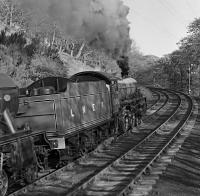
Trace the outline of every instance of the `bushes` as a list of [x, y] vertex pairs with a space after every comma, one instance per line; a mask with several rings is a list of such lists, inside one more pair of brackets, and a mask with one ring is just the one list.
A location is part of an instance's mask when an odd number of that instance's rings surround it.
[[8, 35], [7, 36], [6, 31], [1, 31], [0, 36], [0, 44], [7, 46], [13, 45], [13, 44], [18, 46], [18, 48], [22, 51], [26, 43], [26, 39], [25, 38], [24, 33], [14, 33], [10, 35]]
[[48, 76], [61, 76], [66, 77], [67, 75], [67, 69], [62, 62], [57, 60], [56, 62], [54, 59], [54, 61], [49, 57], [44, 56], [36, 54], [32, 59], [29, 68], [29, 73], [30, 71], [29, 77], [34, 81], [41, 78]]
[[0, 35], [0, 71], [7, 74], [12, 77], [19, 86], [23, 87], [38, 79], [48, 76], [67, 76], [67, 69], [63, 63], [59, 59], [57, 56], [56, 51], [51, 50], [47, 50], [46, 49], [47, 53], [42, 55], [39, 52], [40, 43], [38, 38], [34, 38], [29, 45], [24, 37], [24, 34], [15, 33], [10, 35], [6, 35], [5, 31], [2, 31]]

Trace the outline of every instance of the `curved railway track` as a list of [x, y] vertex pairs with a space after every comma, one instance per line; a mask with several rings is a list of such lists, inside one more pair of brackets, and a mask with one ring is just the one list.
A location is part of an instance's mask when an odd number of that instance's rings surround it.
[[153, 113], [157, 112], [166, 105], [166, 104], [169, 100], [169, 95], [166, 93], [159, 91], [157, 92], [155, 92], [157, 97], [156, 101], [148, 108], [146, 112], [146, 116], [152, 115]]
[[[91, 180], [86, 182], [75, 190], [72, 194], [67, 195], [127, 195], [132, 188], [134, 187], [134, 183], [137, 182], [141, 175], [147, 171], [153, 163], [167, 147], [178, 133], [178, 132], [188, 118], [191, 112], [192, 108], [192, 103], [187, 96], [187, 99], [181, 94], [181, 98], [180, 107], [176, 111], [163, 125], [156, 129], [143, 140], [122, 156], [113, 162], [107, 167], [102, 170], [97, 174], [95, 176], [91, 182]], [[182, 118], [179, 117], [182, 115]]]
[[[148, 185], [149, 192], [143, 186], [143, 188], [138, 195], [159, 196], [175, 195], [177, 196], [182, 194], [187, 195], [200, 195], [200, 190], [198, 189], [200, 180], [199, 171], [199, 151], [200, 145], [199, 141], [200, 135], [199, 129], [200, 125], [199, 119], [200, 107], [200, 102], [198, 99], [194, 99], [193, 104], [193, 111], [186, 125], [182, 131], [181, 130], [180, 136], [173, 145], [173, 147], [166, 151], [167, 156], [173, 155], [170, 163], [163, 163], [161, 162], [158, 164], [163, 166], [159, 168], [155, 167], [152, 170], [157, 171], [158, 175], [152, 176], [151, 174], [140, 181], [137, 185], [141, 189], [143, 185]], [[130, 195], [136, 195], [133, 191]], [[153, 178], [157, 178], [157, 180], [153, 180]], [[151, 178], [151, 182], [149, 181]], [[181, 145], [179, 144], [184, 143]]]
[[[155, 174], [155, 178], [157, 178], [156, 174], [161, 174], [173, 157], [183, 143], [185, 138], [189, 133], [188, 131], [181, 133], [182, 129], [186, 123], [192, 113], [193, 105], [193, 101], [188, 95], [181, 94], [182, 100], [180, 107], [174, 115], [169, 119], [167, 123], [164, 127], [160, 127], [148, 140], [143, 143], [144, 145], [140, 146], [139, 149], [136, 149], [136, 153], [139, 152], [139, 157], [142, 156], [142, 162], [144, 162], [144, 165], [139, 171], [140, 172], [135, 171], [135, 175], [130, 182], [126, 184], [125, 188], [116, 195], [145, 195], [146, 191], [148, 191], [148, 188], [152, 189], [151, 182], [149, 185], [148, 181], [142, 180], [145, 176], [145, 174], [148, 174], [148, 177], [153, 177]], [[179, 134], [179, 137], [182, 133], [185, 137], [183, 138], [177, 137]], [[143, 159], [144, 154], [150, 155]], [[136, 161], [140, 160], [138, 156]], [[141, 152], [141, 148], [145, 150]]]
[[[171, 92], [166, 93], [161, 90], [157, 100], [148, 110], [146, 117], [144, 119], [144, 124], [140, 126], [140, 130], [134, 129], [128, 133], [125, 134], [118, 137], [116, 141], [111, 139], [105, 144], [100, 145], [97, 149], [85, 157], [81, 158], [75, 162], [68, 165], [43, 177], [34, 183], [12, 193], [9, 195], [102, 195], [111, 194], [115, 195], [119, 192], [118, 188], [111, 186], [110, 190], [103, 194], [102, 190], [106, 190], [104, 185], [101, 192], [97, 185], [103, 185], [113, 184], [107, 182], [113, 181], [121, 186], [122, 182], [118, 182], [120, 178], [125, 179], [127, 187], [129, 187], [127, 182], [131, 182], [128, 173], [133, 177], [133, 172], [145, 172], [149, 166], [141, 171], [137, 170], [132, 167], [132, 172], [129, 165], [136, 164], [129, 161], [131, 155], [132, 157], [131, 161], [135, 160], [135, 156], [138, 154], [137, 150], [145, 148], [149, 150], [146, 154], [141, 155], [142, 159], [138, 159], [141, 164], [137, 163], [141, 167], [148, 161], [144, 157], [149, 153], [153, 155], [150, 151], [161, 145], [171, 137], [171, 133], [174, 133], [175, 120], [180, 113], [184, 116], [183, 107], [191, 104], [185, 104], [186, 98], [182, 102], [178, 95]], [[171, 129], [170, 133], [161, 134], [166, 126]], [[119, 171], [123, 171], [123, 164], [125, 169], [130, 168], [121, 177]], [[184, 124], [183, 120], [182, 120], [175, 126], [180, 126], [179, 124]], [[126, 194], [126, 189], [121, 189], [125, 191], [119, 194]], [[114, 179], [113, 174], [114, 170], [115, 172], [116, 179]], [[128, 157], [129, 162], [124, 161]], [[160, 139], [159, 143], [156, 139]], [[154, 146], [154, 143], [159, 144]], [[152, 148], [147, 146], [152, 145]], [[145, 143], [146, 146], [142, 148]], [[93, 187], [92, 192], [90, 189]], [[126, 187], [125, 184], [122, 186]], [[149, 127], [151, 123], [151, 128]]]
[[148, 104], [147, 109], [151, 109], [155, 104], [156, 106], [156, 103], [160, 101], [161, 97], [161, 94], [158, 92], [153, 91], [155, 92], [153, 92], [152, 90], [152, 97], [154, 97], [154, 99], [149, 101], [147, 99], [147, 106]]

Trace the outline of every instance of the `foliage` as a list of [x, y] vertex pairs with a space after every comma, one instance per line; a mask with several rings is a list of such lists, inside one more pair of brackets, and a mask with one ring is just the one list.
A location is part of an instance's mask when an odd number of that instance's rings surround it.
[[133, 44], [132, 47], [132, 48], [128, 55], [129, 57], [129, 66], [130, 68], [129, 75], [135, 78], [138, 82], [139, 83], [146, 85], [154, 84], [153, 83], [153, 70], [156, 64], [156, 62], [158, 59], [158, 57], [151, 55], [143, 55], [139, 50], [136, 45], [137, 44]]
[[15, 24], [19, 24], [17, 25], [23, 26], [23, 25], [25, 21], [24, 20], [22, 9], [21, 11], [19, 4], [17, 0], [0, 0], [0, 18], [1, 22], [5, 23], [7, 26], [12, 27], [14, 23]]
[[0, 71], [6, 73], [14, 79], [19, 86], [24, 86], [37, 79], [47, 76], [67, 76], [68, 71], [64, 64], [60, 60], [51, 49], [47, 50], [46, 54], [38, 54], [40, 45], [39, 39], [33, 39], [31, 43], [27, 45], [27, 42], [23, 34], [19, 33], [15, 33], [7, 36], [5, 31], [0, 33]]
[[49, 76], [60, 76], [67, 77], [67, 69], [61, 61], [57, 60], [57, 63], [54, 59], [54, 61], [49, 57], [47, 57], [36, 54], [32, 59], [30, 64], [29, 67], [29, 73], [31, 80], [35, 81], [41, 78]]
[[[167, 56], [163, 58], [162, 58], [157, 62], [157, 66], [161, 71], [161, 75], [166, 77], [165, 78], [166, 82], [164, 86], [188, 92], [189, 88], [189, 73], [191, 77], [190, 82], [191, 86], [190, 86], [193, 95], [199, 95], [200, 92], [199, 87], [200, 77], [199, 79], [200, 69], [200, 18], [196, 18], [188, 27], [188, 35], [181, 40], [180, 39], [179, 45], [179, 49], [173, 52]], [[163, 85], [162, 81], [156, 80], [159, 84]], [[156, 73], [155, 77], [159, 75], [160, 73]]]
[[186, 91], [187, 87], [187, 67], [183, 59], [182, 60], [182, 55], [181, 51], [177, 50], [172, 53], [171, 54], [160, 59], [156, 62], [156, 66], [154, 70], [154, 83], [156, 83], [162, 86], [162, 87], [175, 89], [177, 90]]

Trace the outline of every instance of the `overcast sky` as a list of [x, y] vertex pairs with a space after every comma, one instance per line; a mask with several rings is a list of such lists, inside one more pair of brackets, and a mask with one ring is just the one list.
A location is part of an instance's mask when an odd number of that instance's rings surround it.
[[161, 57], [159, 56], [170, 53], [174, 50], [178, 48], [176, 43], [180, 41], [180, 39], [186, 36], [188, 24], [196, 18], [200, 17], [200, 0], [124, 0], [125, 4], [130, 8], [128, 19], [130, 23], [130, 35], [135, 41], [141, 52], [145, 54], [151, 54]]

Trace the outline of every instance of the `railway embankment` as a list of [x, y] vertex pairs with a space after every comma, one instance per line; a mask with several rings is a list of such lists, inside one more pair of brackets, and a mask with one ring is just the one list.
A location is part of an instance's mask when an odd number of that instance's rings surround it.
[[197, 103], [195, 105], [197, 112], [192, 114], [192, 118], [196, 118], [194, 125], [194, 127], [191, 127], [191, 132], [189, 136], [185, 140], [182, 146], [172, 161], [168, 166], [166, 170], [160, 177], [156, 184], [154, 186], [152, 192], [148, 196], [199, 196], [200, 194], [200, 107], [199, 109], [200, 100], [197, 100]]

